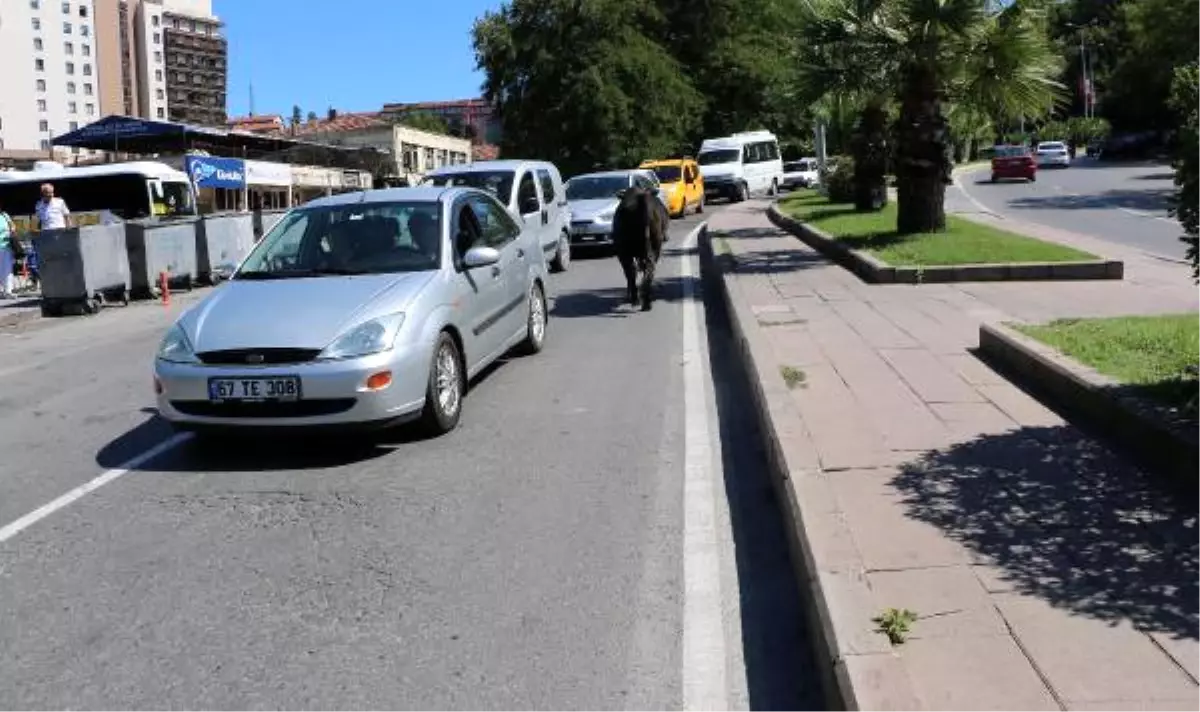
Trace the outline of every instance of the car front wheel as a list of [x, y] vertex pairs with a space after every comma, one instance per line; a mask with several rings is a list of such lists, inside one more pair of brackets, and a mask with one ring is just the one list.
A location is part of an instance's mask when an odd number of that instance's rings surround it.
[[565, 272], [569, 268], [571, 256], [571, 251], [570, 238], [565, 234], [561, 234], [555, 255], [551, 263], [551, 269], [555, 272]]
[[520, 352], [527, 355], [539, 353], [543, 349], [544, 345], [547, 322], [547, 311], [545, 295], [540, 285], [535, 284], [530, 287], [527, 302], [527, 320], [526, 335], [519, 348]]
[[461, 414], [465, 383], [461, 356], [454, 340], [447, 332], [441, 332], [435, 346], [427, 385], [426, 400], [420, 421], [421, 429], [432, 435], [441, 435], [453, 430], [458, 424]]

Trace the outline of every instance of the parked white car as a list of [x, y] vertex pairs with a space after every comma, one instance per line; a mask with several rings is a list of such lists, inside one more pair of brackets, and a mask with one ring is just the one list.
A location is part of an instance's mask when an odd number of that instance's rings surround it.
[[816, 158], [807, 157], [797, 161], [790, 161], [783, 164], [783, 176], [782, 187], [786, 189], [807, 188], [814, 186], [819, 182], [818, 162]]

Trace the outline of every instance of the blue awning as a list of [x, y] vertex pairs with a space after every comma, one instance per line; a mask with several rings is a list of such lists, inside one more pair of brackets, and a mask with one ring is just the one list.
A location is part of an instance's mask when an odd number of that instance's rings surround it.
[[190, 133], [209, 134], [220, 133], [203, 127], [115, 115], [113, 115], [51, 139], [54, 146], [76, 146], [86, 148], [102, 145], [111, 148], [119, 145], [121, 141], [176, 136], [183, 136]]

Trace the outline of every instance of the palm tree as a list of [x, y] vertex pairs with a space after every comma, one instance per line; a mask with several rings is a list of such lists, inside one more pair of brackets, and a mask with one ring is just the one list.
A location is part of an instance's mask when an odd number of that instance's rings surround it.
[[[950, 182], [952, 137], [950, 113], [957, 121], [1000, 124], [1018, 116], [1035, 117], [1048, 114], [1063, 89], [1054, 79], [1059, 66], [1046, 34], [1042, 0], [1018, 0], [1002, 7], [989, 0], [806, 0], [799, 53], [802, 92], [812, 99], [832, 94], [858, 100], [861, 112], [856, 150], [868, 160], [861, 180], [855, 175], [864, 199], [884, 180], [878, 156], [885, 134], [880, 128], [890, 98], [898, 104], [899, 115], [890, 132], [897, 177], [898, 214], [897, 229], [902, 234], [942, 230], [945, 226], [944, 201], [945, 185]], [[866, 201], [855, 201], [861, 209], [875, 207]]]

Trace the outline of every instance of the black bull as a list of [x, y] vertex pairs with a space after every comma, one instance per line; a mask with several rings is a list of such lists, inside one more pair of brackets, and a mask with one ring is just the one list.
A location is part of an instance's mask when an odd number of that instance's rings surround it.
[[639, 303], [637, 273], [642, 272], [640, 299], [642, 311], [651, 310], [653, 298], [652, 291], [656, 268], [669, 227], [670, 218], [667, 211], [655, 193], [644, 188], [635, 188], [625, 190], [613, 218], [613, 238], [614, 248], [626, 279], [628, 300], [635, 306]]

